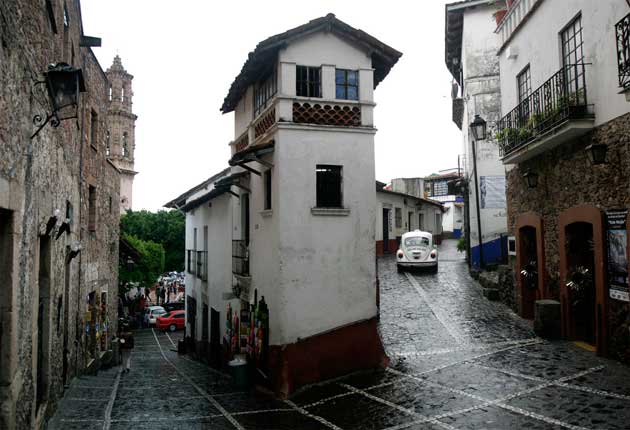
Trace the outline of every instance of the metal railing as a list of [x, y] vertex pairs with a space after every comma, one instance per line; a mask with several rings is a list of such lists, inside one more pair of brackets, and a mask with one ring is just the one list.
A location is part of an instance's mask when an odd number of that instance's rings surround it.
[[499, 145], [501, 156], [506, 156], [530, 142], [537, 139], [543, 134], [570, 120], [576, 119], [593, 118], [592, 106], [588, 104], [586, 80], [586, 63], [566, 65], [561, 69], [497, 122], [497, 132], [495, 137]]
[[205, 281], [207, 280], [207, 251], [196, 251], [196, 276], [201, 279]]
[[616, 31], [618, 68], [619, 76], [619, 86], [625, 89], [630, 89], [630, 14], [628, 14], [617, 23], [615, 27]]
[[249, 276], [249, 259], [248, 246], [244, 240], [232, 240], [232, 273], [241, 276]]

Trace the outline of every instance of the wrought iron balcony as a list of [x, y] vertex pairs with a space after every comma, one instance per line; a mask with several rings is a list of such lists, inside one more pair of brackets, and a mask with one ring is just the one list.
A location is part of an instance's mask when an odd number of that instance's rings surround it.
[[240, 276], [246, 277], [250, 277], [249, 270], [249, 259], [248, 246], [244, 240], [232, 240], [232, 270], [233, 274]]
[[619, 86], [630, 91], [630, 13], [616, 24], [617, 52], [619, 79]]
[[[534, 91], [515, 108], [498, 121], [496, 137], [504, 164], [517, 163], [540, 153], [569, 139], [584, 133], [592, 128], [592, 120], [594, 119], [593, 106], [588, 104], [586, 80], [586, 64], [566, 65]], [[574, 127], [564, 127], [576, 122]], [[579, 122], [586, 119], [586, 123]]]

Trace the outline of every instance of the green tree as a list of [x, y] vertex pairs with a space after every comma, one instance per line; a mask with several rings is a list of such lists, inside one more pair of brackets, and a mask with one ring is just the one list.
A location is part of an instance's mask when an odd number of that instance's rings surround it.
[[131, 272], [126, 265], [119, 266], [119, 278], [121, 285], [133, 282], [138, 283], [141, 287], [145, 288], [153, 286], [161, 274], [164, 270], [165, 258], [165, 251], [161, 244], [150, 241], [144, 241], [132, 235], [123, 235], [124, 239], [128, 241], [141, 255], [140, 261], [134, 264]]
[[165, 253], [165, 269], [169, 271], [184, 271], [185, 245], [185, 216], [182, 212], [178, 210], [150, 212], [145, 210], [140, 211], [129, 211], [121, 217], [121, 233], [124, 235], [131, 235], [143, 241], [151, 241], [162, 245]]

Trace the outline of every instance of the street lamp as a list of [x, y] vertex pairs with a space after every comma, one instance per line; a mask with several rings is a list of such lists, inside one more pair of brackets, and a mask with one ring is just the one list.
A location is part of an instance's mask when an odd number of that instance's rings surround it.
[[482, 118], [478, 115], [475, 115], [474, 121], [470, 125], [473, 135], [476, 141], [486, 140], [486, 136], [487, 122]]
[[592, 165], [597, 165], [606, 163], [606, 154], [608, 149], [606, 144], [590, 144], [584, 149], [587, 151], [587, 155]]
[[487, 122], [478, 115], [475, 115], [473, 122], [470, 125], [470, 129], [474, 138], [472, 141], [473, 161], [474, 176], [475, 182], [475, 189], [476, 209], [478, 233], [479, 253], [479, 262], [480, 268], [484, 268], [485, 264], [483, 254], [482, 231], [481, 225], [478, 178], [476, 156], [476, 141], [486, 140], [486, 132]]
[[[49, 64], [47, 72], [44, 73], [45, 80], [35, 84], [46, 84], [47, 91], [51, 107], [51, 113], [44, 118], [39, 114], [34, 116], [33, 123], [38, 127], [31, 137], [31, 139], [35, 137], [49, 121], [53, 127], [59, 127], [60, 121], [78, 117], [77, 113], [78, 109], [79, 97], [79, 92], [85, 92], [85, 86], [81, 70], [70, 66], [66, 63]], [[63, 116], [62, 111], [70, 111]]]
[[537, 188], [538, 180], [538, 174], [530, 170], [527, 170], [523, 175], [528, 185], [528, 188], [533, 189]]

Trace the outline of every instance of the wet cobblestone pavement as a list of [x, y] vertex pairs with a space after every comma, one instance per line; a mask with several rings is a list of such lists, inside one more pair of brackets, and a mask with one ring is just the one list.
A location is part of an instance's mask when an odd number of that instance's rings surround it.
[[120, 374], [117, 368], [101, 372], [96, 376], [74, 379], [50, 424], [49, 429], [305, 429], [502, 429], [517, 428], [540, 429], [630, 429], [630, 368], [599, 357], [568, 342], [548, 342], [535, 337], [528, 323], [520, 319], [506, 307], [483, 298], [477, 284], [469, 277], [465, 263], [453, 249], [454, 242], [447, 241], [441, 248], [439, 273], [397, 273], [393, 257], [379, 260], [381, 287], [381, 332], [392, 365], [386, 370], [355, 374], [304, 389], [285, 402], [261, 394], [240, 392], [231, 385], [229, 378], [173, 351], [177, 338], [150, 329], [137, 332], [130, 374]]

